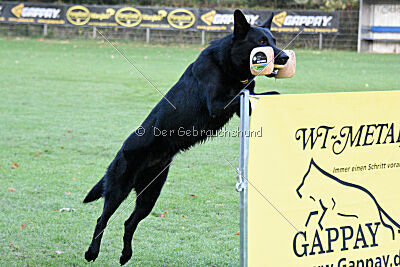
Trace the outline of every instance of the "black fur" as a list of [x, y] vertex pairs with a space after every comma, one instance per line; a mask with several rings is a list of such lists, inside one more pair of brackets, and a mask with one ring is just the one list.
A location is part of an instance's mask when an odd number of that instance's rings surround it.
[[[120, 260], [120, 264], [125, 264], [132, 256], [131, 240], [138, 223], [150, 213], [160, 193], [167, 176], [170, 162], [177, 153], [207, 139], [208, 130], [217, 131], [226, 124], [235, 113], [239, 114], [239, 107], [240, 103], [238, 94], [246, 84], [242, 82], [253, 78], [250, 72], [249, 57], [252, 49], [259, 46], [273, 46], [276, 55], [281, 51], [275, 45], [275, 40], [268, 28], [250, 26], [241, 12], [237, 9], [234, 14], [234, 33], [213, 42], [202, 52], [194, 63], [190, 64], [179, 80], [169, 91], [165, 96], [176, 108], [163, 98], [154, 108], [142, 124], [140, 129], [131, 134], [124, 143], [109, 167], [105, 175], [93, 188], [85, 198], [84, 203], [90, 202], [104, 196], [104, 206], [102, 214], [98, 220], [90, 246], [85, 255], [86, 260], [93, 261], [98, 257], [102, 235], [109, 219], [133, 188], [138, 195], [134, 211], [125, 223], [124, 246]], [[198, 130], [198, 135], [178, 136], [178, 131], [183, 129]], [[156, 136], [153, 131], [167, 130], [167, 136]], [[285, 53], [281, 53], [277, 60], [286, 62], [288, 57]], [[254, 94], [254, 80], [246, 87]], [[270, 92], [266, 94], [273, 94], [277, 92]], [[154, 178], [156, 179], [149, 185]]]

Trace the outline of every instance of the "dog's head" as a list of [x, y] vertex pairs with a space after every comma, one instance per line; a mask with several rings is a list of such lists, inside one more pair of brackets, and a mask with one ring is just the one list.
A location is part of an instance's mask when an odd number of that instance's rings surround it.
[[251, 26], [247, 21], [241, 10], [235, 10], [234, 15], [234, 27], [232, 49], [232, 61], [234, 65], [247, 73], [250, 73], [249, 58], [252, 50], [257, 47], [268, 46], [273, 47], [275, 59], [275, 64], [282, 65], [286, 64], [289, 58], [288, 55], [276, 46], [276, 40], [270, 30], [274, 14], [272, 14], [270, 18], [265, 21], [261, 26]]

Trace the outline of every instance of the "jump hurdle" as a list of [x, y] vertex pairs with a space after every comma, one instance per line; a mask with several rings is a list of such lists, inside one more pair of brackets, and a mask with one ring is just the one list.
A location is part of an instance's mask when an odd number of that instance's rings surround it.
[[[399, 91], [265, 96], [254, 98], [246, 90], [241, 93], [240, 144], [237, 188], [240, 194], [240, 266], [400, 266], [400, 150]], [[250, 132], [259, 131], [262, 126], [262, 136], [254, 136]], [[250, 101], [252, 110], [251, 120], [249, 115]]]

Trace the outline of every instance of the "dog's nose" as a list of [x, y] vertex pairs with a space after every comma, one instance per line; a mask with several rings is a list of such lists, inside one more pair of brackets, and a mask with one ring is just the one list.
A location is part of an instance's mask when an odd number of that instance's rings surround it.
[[283, 51], [281, 51], [281, 53], [279, 55], [275, 60], [275, 64], [281, 65], [285, 65], [289, 59], [289, 56]]

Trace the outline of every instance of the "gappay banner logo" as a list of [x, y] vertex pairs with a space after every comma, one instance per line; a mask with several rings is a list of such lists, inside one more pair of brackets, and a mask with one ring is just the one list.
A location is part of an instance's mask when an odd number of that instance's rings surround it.
[[315, 11], [309, 13], [288, 11], [282, 11], [274, 15], [273, 20], [272, 19], [273, 24], [271, 28], [272, 31], [283, 32], [298, 32], [304, 28], [304, 33], [337, 33], [339, 25], [339, 15], [336, 11], [328, 14]]
[[16, 3], [10, 4], [6, 3], [4, 6], [4, 11], [3, 15], [7, 18], [7, 21], [12, 22], [28, 23], [51, 24], [64, 24], [63, 15], [64, 7], [60, 6], [48, 4], [34, 3]]
[[[197, 29], [202, 30], [225, 31], [229, 30], [233, 30], [234, 18], [233, 14], [233, 10], [213, 9], [214, 10], [204, 9], [200, 9], [200, 19], [198, 23]], [[255, 26], [261, 17], [265, 17], [265, 12], [261, 12], [244, 10], [244, 14], [247, 20], [250, 24]]]
[[262, 137], [250, 137], [249, 166], [248, 179], [255, 188], [268, 198], [269, 203], [253, 188], [249, 186], [248, 242], [249, 266], [322, 266], [326, 267], [385, 266], [400, 266], [400, 146], [400, 123], [398, 119], [400, 92], [373, 92], [297, 95], [283, 95], [275, 98], [263, 97], [251, 101], [252, 109], [251, 130], [267, 128]]

